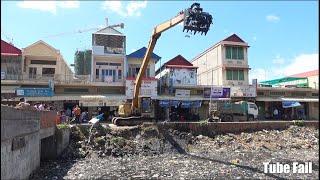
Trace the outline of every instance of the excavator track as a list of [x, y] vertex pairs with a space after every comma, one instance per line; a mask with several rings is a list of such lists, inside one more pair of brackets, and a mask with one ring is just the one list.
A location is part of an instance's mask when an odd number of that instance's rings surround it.
[[145, 122], [153, 122], [154, 120], [155, 119], [146, 117], [138, 116], [133, 116], [131, 117], [115, 117], [112, 119], [112, 123], [118, 126], [134, 126], [143, 124]]

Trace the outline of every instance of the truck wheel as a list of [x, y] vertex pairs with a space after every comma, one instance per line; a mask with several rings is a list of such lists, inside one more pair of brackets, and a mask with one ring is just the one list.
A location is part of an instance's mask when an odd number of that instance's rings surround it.
[[226, 115], [225, 117], [224, 115], [223, 121], [226, 122], [233, 122], [233, 117], [230, 115]]
[[248, 121], [254, 121], [254, 116], [250, 115], [248, 118]]

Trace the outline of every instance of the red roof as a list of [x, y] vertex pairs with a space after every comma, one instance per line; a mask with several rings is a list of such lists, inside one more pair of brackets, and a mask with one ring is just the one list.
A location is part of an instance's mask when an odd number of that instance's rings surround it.
[[319, 75], [319, 70], [312, 70], [314, 71], [309, 71], [297, 74], [291, 75], [289, 76], [292, 77], [297, 77], [299, 78], [302, 77], [300, 78], [313, 76]]
[[223, 40], [223, 41], [227, 41], [238, 42], [245, 43], [245, 41], [243, 41], [240, 37], [235, 34], [234, 34], [230, 36]]
[[22, 54], [21, 50], [11, 44], [8, 43], [2, 40], [1, 41], [1, 55], [8, 55], [6, 56], [14, 55], [12, 56], [20, 55]]
[[193, 66], [193, 64], [191, 63], [182, 56], [180, 55], [179, 55], [175, 57], [164, 64], [166, 66], [170, 65], [181, 66]]

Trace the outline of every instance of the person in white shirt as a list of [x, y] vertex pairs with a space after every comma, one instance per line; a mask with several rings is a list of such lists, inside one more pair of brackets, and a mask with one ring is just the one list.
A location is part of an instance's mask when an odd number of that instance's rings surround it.
[[278, 115], [279, 113], [277, 108], [275, 108], [273, 112], [274, 118], [277, 119], [278, 119]]

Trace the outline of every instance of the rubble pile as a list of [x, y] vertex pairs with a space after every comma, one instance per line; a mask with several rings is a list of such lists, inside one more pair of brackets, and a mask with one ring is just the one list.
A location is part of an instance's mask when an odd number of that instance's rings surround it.
[[196, 139], [190, 133], [180, 132], [176, 130], [170, 130], [164, 134], [155, 126], [137, 126], [136, 128], [114, 131], [109, 127], [104, 127], [99, 125], [93, 128], [91, 134], [88, 127], [83, 127], [73, 126], [71, 130], [70, 144], [60, 157], [63, 159], [69, 159], [82, 158], [86, 157], [90, 158], [93, 152], [100, 157], [112, 156], [117, 157], [137, 155], [152, 155], [165, 153], [169, 153], [177, 151], [175, 145], [172, 145], [168, 138], [173, 140], [176, 144], [185, 148]]
[[[277, 179], [281, 178], [300, 179], [317, 179], [319, 174], [319, 134], [318, 129], [294, 126], [282, 131], [274, 130], [267, 130], [249, 133], [218, 135], [212, 138], [201, 135], [195, 136], [189, 133], [172, 130], [164, 130], [154, 126], [140, 126], [128, 129], [115, 130], [109, 127], [98, 126], [90, 131], [89, 127], [72, 127], [71, 142], [68, 148], [61, 157], [61, 159], [53, 162], [42, 162], [41, 167], [36, 173], [31, 176], [31, 179], [126, 179], [130, 178], [143, 179], [221, 179], [222, 177], [228, 179]], [[274, 163], [278, 162], [291, 164], [294, 162], [312, 162], [312, 168], [313, 172], [310, 174], [295, 174], [291, 172], [282, 174], [272, 174], [264, 173], [264, 162]]]

